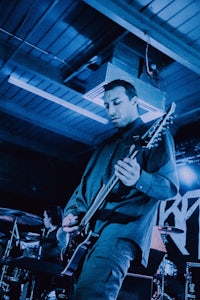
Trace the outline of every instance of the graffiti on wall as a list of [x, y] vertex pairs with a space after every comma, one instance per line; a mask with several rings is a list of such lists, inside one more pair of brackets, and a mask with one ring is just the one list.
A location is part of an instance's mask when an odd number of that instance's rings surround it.
[[193, 250], [199, 260], [200, 258], [200, 189], [195, 189], [197, 190], [188, 191], [183, 195], [178, 194], [176, 199], [165, 201], [161, 201], [159, 209], [158, 220], [158, 225], [162, 226], [167, 225], [183, 230], [183, 232], [179, 234], [174, 233], [170, 234], [173, 241], [183, 255], [190, 255]]

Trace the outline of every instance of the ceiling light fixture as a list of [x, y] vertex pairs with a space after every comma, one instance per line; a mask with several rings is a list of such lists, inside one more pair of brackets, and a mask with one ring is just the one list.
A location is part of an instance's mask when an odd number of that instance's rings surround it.
[[107, 124], [109, 120], [98, 115], [71, 103], [67, 102], [67, 101], [60, 98], [52, 94], [38, 88], [32, 85], [27, 83], [22, 80], [15, 77], [11, 75], [8, 80], [8, 82], [27, 91], [32, 93], [43, 98], [67, 108], [96, 121], [103, 124]]

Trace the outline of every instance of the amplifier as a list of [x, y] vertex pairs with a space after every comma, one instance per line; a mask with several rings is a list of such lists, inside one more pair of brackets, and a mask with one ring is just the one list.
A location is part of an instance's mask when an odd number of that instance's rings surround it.
[[130, 299], [139, 300], [151, 300], [153, 287], [153, 277], [144, 275], [128, 273], [124, 280], [120, 291], [117, 300], [132, 300]]
[[187, 262], [186, 265], [186, 272], [185, 291], [185, 300], [200, 300], [200, 263], [192, 262]]

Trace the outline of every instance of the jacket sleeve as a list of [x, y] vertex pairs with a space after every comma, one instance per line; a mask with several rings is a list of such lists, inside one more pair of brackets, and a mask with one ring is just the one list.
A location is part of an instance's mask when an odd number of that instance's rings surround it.
[[165, 200], [175, 196], [178, 192], [179, 188], [179, 184], [176, 165], [175, 154], [174, 140], [170, 133], [167, 131], [163, 138], [163, 139], [160, 145], [154, 149], [150, 150], [148, 155], [146, 167], [142, 168], [140, 177], [136, 184], [136, 189], [145, 194], [149, 197], [159, 200]]
[[148, 162], [146, 168], [146, 170], [142, 169], [140, 177], [135, 187], [140, 191], [152, 198], [160, 200], [164, 200], [175, 196], [178, 192], [179, 184], [176, 165], [175, 154], [174, 140], [170, 133], [167, 131], [163, 138], [160, 146], [152, 150], [148, 158]]

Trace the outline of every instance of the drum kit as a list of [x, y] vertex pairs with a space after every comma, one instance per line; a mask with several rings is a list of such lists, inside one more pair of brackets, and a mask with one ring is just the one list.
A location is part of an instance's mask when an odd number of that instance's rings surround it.
[[[63, 265], [51, 262], [46, 262], [41, 259], [41, 244], [42, 235], [41, 230], [43, 226], [43, 220], [36, 215], [23, 211], [7, 208], [0, 208], [0, 221], [11, 224], [11, 229], [8, 236], [5, 232], [0, 232], [0, 265], [1, 269], [0, 278], [0, 300], [30, 300], [34, 299], [34, 289], [35, 285], [34, 278], [34, 274], [40, 272], [38, 273], [46, 272], [55, 276], [62, 273]], [[154, 283], [156, 287], [151, 300], [174, 300], [165, 291], [165, 282], [168, 277], [175, 278], [177, 274], [177, 267], [168, 258], [166, 253], [163, 258], [154, 277]], [[164, 246], [157, 243], [154, 245], [156, 249], [161, 249], [161, 251], [167, 252], [165, 246], [165, 237], [169, 234], [178, 234], [184, 232], [181, 230], [174, 227], [166, 226], [156, 226], [156, 230], [162, 238]], [[59, 287], [59, 289], [53, 289], [46, 292], [44, 300], [64, 299], [68, 299], [68, 296], [64, 289]], [[25, 227], [31, 228], [31, 231], [19, 231], [19, 228]], [[18, 287], [19, 291], [18, 296], [16, 293]], [[15, 296], [11, 296], [13, 292]]]
[[[165, 291], [165, 286], [166, 280], [171, 279], [175, 279], [178, 271], [176, 266], [173, 262], [168, 259], [168, 255], [165, 253], [164, 257], [163, 258], [154, 277], [154, 282], [156, 286], [156, 289], [152, 296], [151, 300], [175, 300], [175, 298], [171, 298]], [[156, 226], [156, 228], [159, 232], [161, 234], [164, 245], [166, 244], [166, 236], [172, 234], [179, 234], [185, 232], [181, 229], [169, 226]], [[165, 252], [166, 252], [167, 252], [166, 249], [165, 247]]]
[[[32, 300], [34, 296], [35, 278], [34, 274], [45, 272], [53, 276], [61, 273], [63, 266], [57, 263], [44, 261], [41, 257], [42, 237], [43, 220], [36, 215], [26, 212], [18, 210], [6, 208], [0, 208], [0, 221], [11, 224], [11, 229], [8, 233], [0, 232], [0, 243], [1, 249], [0, 265], [1, 269], [0, 278], [0, 300]], [[59, 299], [51, 296], [53, 293], [49, 291], [43, 299]], [[24, 231], [20, 232], [19, 228], [24, 228], [25, 227], [31, 229], [31, 232]], [[61, 299], [68, 299], [63, 292]]]

